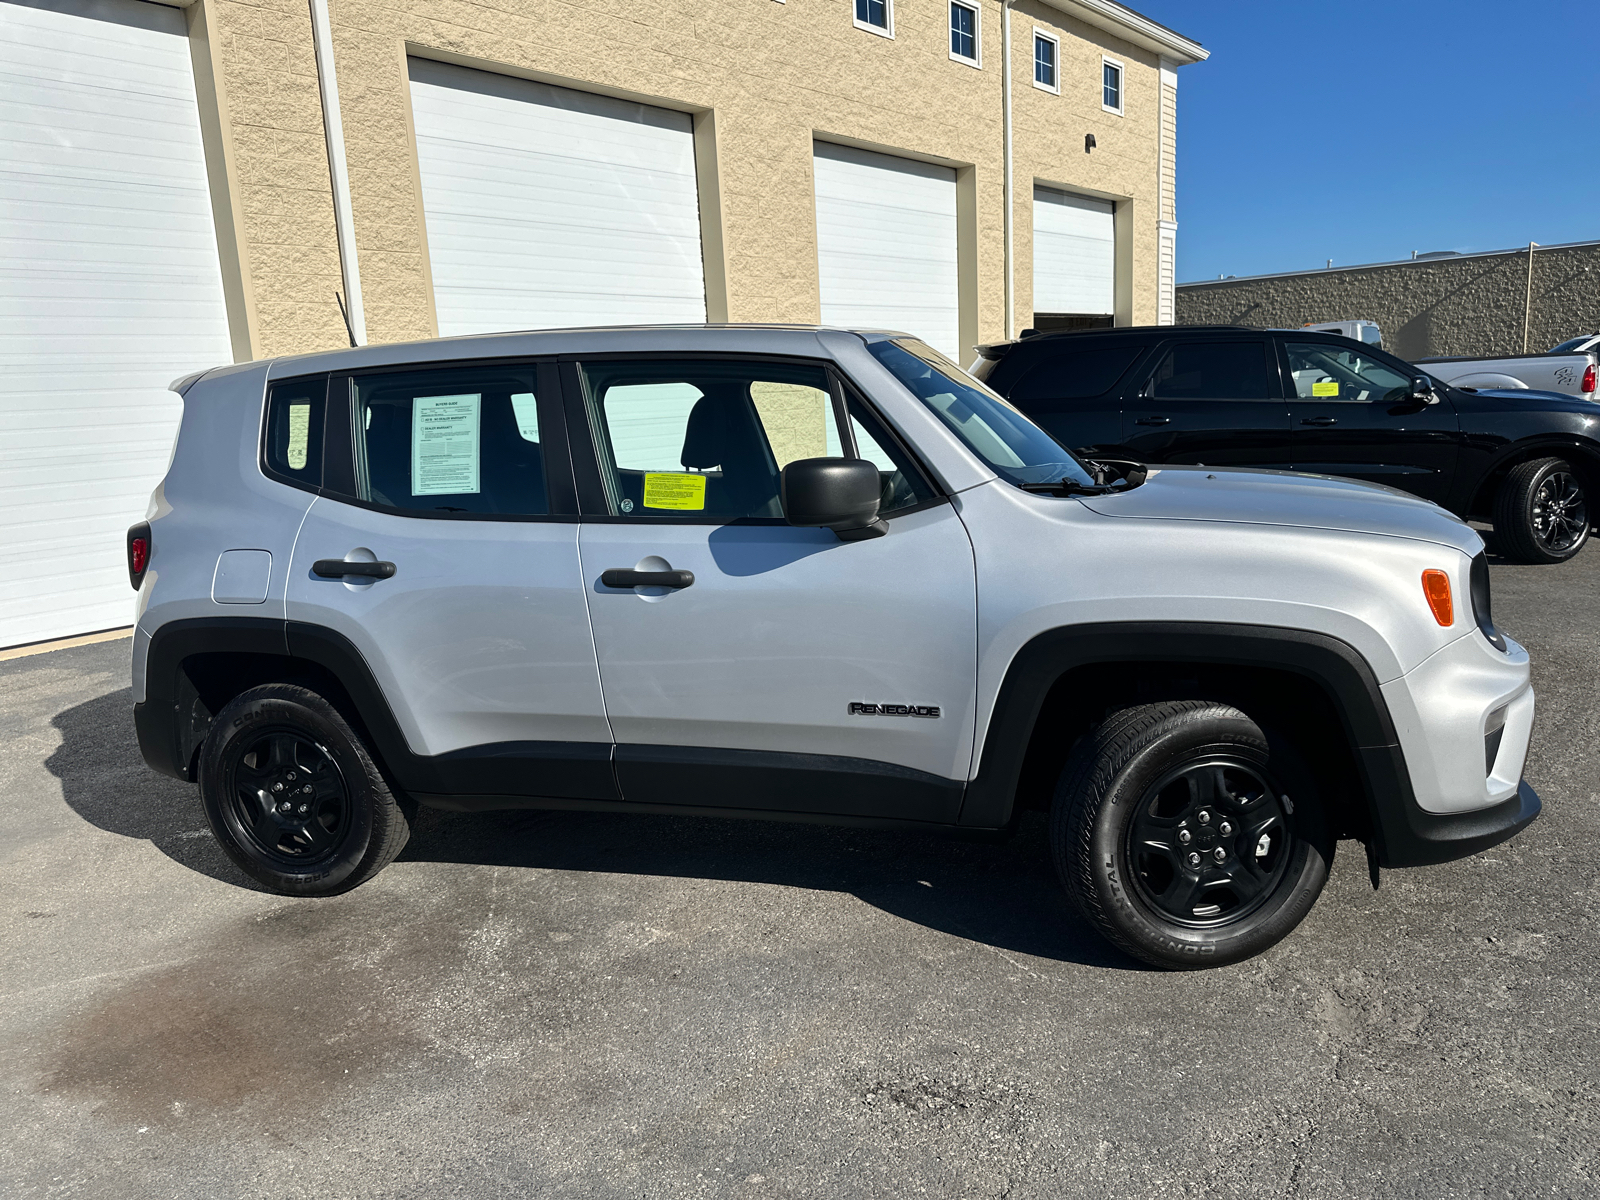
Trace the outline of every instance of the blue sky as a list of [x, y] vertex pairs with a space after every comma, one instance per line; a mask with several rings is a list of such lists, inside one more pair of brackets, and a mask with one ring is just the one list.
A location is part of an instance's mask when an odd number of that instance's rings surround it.
[[1183, 281], [1358, 263], [1408, 258], [1412, 251], [1477, 250], [1600, 239], [1600, 9], [1595, 0], [1531, 0], [1510, 4], [1471, 0], [1396, 0], [1320, 4], [1298, 0], [1130, 0], [1131, 7], [1205, 45], [1212, 58], [1179, 71], [1178, 280]]

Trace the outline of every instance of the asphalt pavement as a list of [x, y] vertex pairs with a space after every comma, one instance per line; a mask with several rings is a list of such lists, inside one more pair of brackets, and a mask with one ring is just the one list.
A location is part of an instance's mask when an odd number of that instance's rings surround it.
[[139, 759], [131, 723], [126, 640], [0, 662], [0, 1195], [181, 1197], [1572, 1196], [1600, 1194], [1600, 1018], [1595, 993], [1600, 857], [1600, 549], [1561, 567], [1494, 566], [1496, 618], [1533, 653], [1538, 712], [1528, 777], [1545, 801], [1544, 816], [1515, 841], [1451, 865], [1384, 873], [1374, 893], [1359, 844], [1342, 843], [1328, 888], [1300, 930], [1266, 955], [1234, 967], [1177, 975], [1148, 970], [1112, 951], [1068, 911], [1052, 875], [1038, 819], [1003, 845], [803, 825], [567, 813], [425, 814], [400, 861], [352, 895], [292, 901], [257, 890], [214, 847], [193, 788], [152, 774]]

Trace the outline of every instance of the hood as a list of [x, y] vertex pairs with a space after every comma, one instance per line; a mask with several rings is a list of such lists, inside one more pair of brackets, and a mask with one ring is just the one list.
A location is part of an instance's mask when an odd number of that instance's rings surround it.
[[1433, 503], [1392, 488], [1329, 476], [1281, 471], [1174, 466], [1153, 467], [1145, 483], [1130, 491], [1078, 498], [1089, 508], [1104, 516], [1206, 521], [1313, 528], [1407, 538], [1452, 547], [1472, 556], [1482, 551], [1481, 538], [1468, 524]]
[[1536, 404], [1543, 408], [1552, 404], [1563, 405], [1578, 405], [1587, 410], [1597, 402], [1581, 395], [1534, 389], [1506, 388], [1479, 388], [1469, 387], [1456, 389], [1479, 396], [1522, 401]]

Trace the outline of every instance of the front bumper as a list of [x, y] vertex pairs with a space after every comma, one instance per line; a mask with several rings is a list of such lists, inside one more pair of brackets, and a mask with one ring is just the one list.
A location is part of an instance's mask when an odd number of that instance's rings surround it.
[[1379, 859], [1384, 866], [1426, 865], [1466, 856], [1514, 836], [1538, 817], [1540, 799], [1522, 777], [1533, 725], [1534, 703], [1526, 651], [1509, 638], [1504, 654], [1475, 632], [1445, 646], [1403, 676], [1381, 686], [1383, 697], [1394, 724], [1397, 745], [1363, 748], [1368, 779], [1397, 779], [1405, 795], [1386, 797], [1375, 806]]

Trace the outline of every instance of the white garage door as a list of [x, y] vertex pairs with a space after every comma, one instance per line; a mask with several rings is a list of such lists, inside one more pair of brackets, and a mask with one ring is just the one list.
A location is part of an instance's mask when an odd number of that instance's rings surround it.
[[819, 142], [815, 144], [814, 172], [822, 322], [830, 325], [901, 330], [918, 336], [940, 351], [960, 362], [955, 171], [888, 155]]
[[412, 104], [437, 316], [440, 335], [601, 324], [705, 321], [705, 297], [692, 124], [687, 114], [414, 58], [410, 62]]
[[1035, 185], [1034, 192], [1034, 312], [1073, 315], [1110, 315], [1114, 313], [1115, 245], [1114, 204]]
[[148, 499], [168, 464], [181, 402], [165, 388], [176, 375], [232, 361], [184, 17], [180, 11], [134, 0], [53, 1], [47, 8], [0, 2], [0, 647], [130, 624], [135, 616], [123, 550], [126, 527], [145, 516]]

